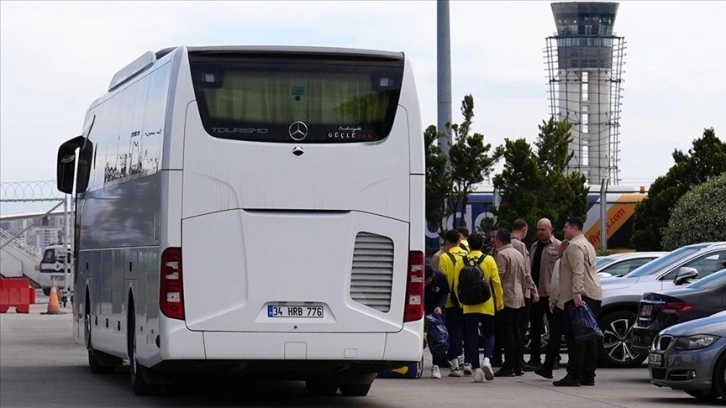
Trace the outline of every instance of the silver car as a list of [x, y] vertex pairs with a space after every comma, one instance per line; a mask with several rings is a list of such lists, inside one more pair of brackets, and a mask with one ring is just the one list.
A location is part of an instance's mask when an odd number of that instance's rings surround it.
[[650, 382], [660, 387], [666, 386], [678, 390], [683, 390], [690, 395], [703, 400], [714, 400], [718, 398], [726, 399], [726, 312], [721, 312], [711, 316], [672, 326], [661, 331], [654, 340], [649, 356]]
[[630, 367], [640, 365], [647, 357], [647, 353], [639, 352], [631, 346], [630, 331], [636, 318], [639, 303], [644, 293], [665, 291], [708, 275], [726, 267], [726, 241], [715, 243], [706, 243], [684, 246], [646, 264], [621, 278], [602, 279], [603, 298], [601, 310], [598, 316], [598, 321], [605, 336], [599, 356], [601, 364], [613, 367]]
[[600, 278], [621, 277], [648, 263], [653, 260], [669, 253], [665, 251], [655, 251], [653, 252], [628, 252], [618, 253], [606, 256], [599, 257], [596, 261], [596, 270]]

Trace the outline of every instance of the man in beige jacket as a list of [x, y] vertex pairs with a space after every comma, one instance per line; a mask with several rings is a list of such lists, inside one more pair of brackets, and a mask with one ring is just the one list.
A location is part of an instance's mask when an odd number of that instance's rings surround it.
[[602, 291], [597, 273], [595, 269], [596, 253], [594, 248], [582, 233], [583, 223], [579, 218], [572, 217], [567, 220], [563, 230], [565, 239], [569, 240], [569, 245], [562, 256], [560, 267], [558, 307], [564, 310], [564, 330], [568, 348], [568, 359], [567, 374], [562, 380], [552, 382], [556, 386], [566, 386], [595, 385], [595, 371], [597, 363], [598, 340], [587, 340], [576, 344], [573, 331], [573, 323], [570, 317], [569, 309], [575, 307], [582, 307], [586, 303], [596, 317], [598, 313], [602, 299]]
[[523, 374], [522, 362], [523, 350], [523, 344], [519, 325], [521, 312], [525, 304], [523, 292], [523, 283], [526, 271], [526, 261], [520, 252], [513, 248], [511, 244], [511, 233], [502, 227], [497, 232], [494, 244], [497, 251], [496, 262], [502, 285], [504, 301], [504, 309], [498, 312], [499, 318], [496, 323], [502, 325], [501, 332], [501, 342], [505, 355], [505, 360], [500, 370], [494, 373], [495, 377], [510, 377]]
[[[527, 341], [527, 334], [530, 322], [530, 311], [534, 304], [539, 302], [539, 294], [535, 283], [531, 276], [530, 269], [530, 254], [524, 242], [528, 232], [528, 225], [524, 219], [519, 218], [512, 223], [511, 242], [512, 247], [522, 254], [526, 262], [525, 269], [525, 278], [523, 282], [523, 293], [525, 300], [525, 305], [520, 314], [519, 330], [520, 330], [523, 343]], [[536, 367], [522, 361], [522, 366], [525, 371], [534, 371]]]

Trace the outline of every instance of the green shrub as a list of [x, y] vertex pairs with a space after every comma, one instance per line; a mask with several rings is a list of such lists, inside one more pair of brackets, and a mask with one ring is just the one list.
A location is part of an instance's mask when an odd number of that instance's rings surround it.
[[667, 226], [661, 230], [662, 240], [662, 247], [666, 250], [672, 250], [685, 245], [704, 242], [726, 241], [726, 173], [722, 173], [720, 176], [714, 177], [690, 190], [678, 200], [672, 212]]

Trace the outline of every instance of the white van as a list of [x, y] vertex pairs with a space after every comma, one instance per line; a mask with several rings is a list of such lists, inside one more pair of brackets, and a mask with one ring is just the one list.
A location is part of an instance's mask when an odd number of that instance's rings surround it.
[[45, 295], [49, 295], [51, 290], [52, 280], [55, 280], [57, 288], [65, 288], [66, 272], [70, 273], [70, 264], [66, 264], [66, 259], [71, 250], [70, 247], [66, 248], [61, 244], [53, 244], [46, 247], [43, 251], [43, 256], [40, 265], [39, 283]]

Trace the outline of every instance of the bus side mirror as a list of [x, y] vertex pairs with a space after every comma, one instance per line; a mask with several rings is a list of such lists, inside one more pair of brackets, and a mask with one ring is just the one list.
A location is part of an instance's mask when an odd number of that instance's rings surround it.
[[57, 159], [57, 189], [67, 194], [72, 194], [74, 183], [76, 180], [76, 149], [80, 148], [78, 168], [78, 184], [76, 190], [78, 192], [85, 192], [88, 184], [93, 147], [91, 142], [82, 136], [78, 136], [65, 142], [59, 147]]

